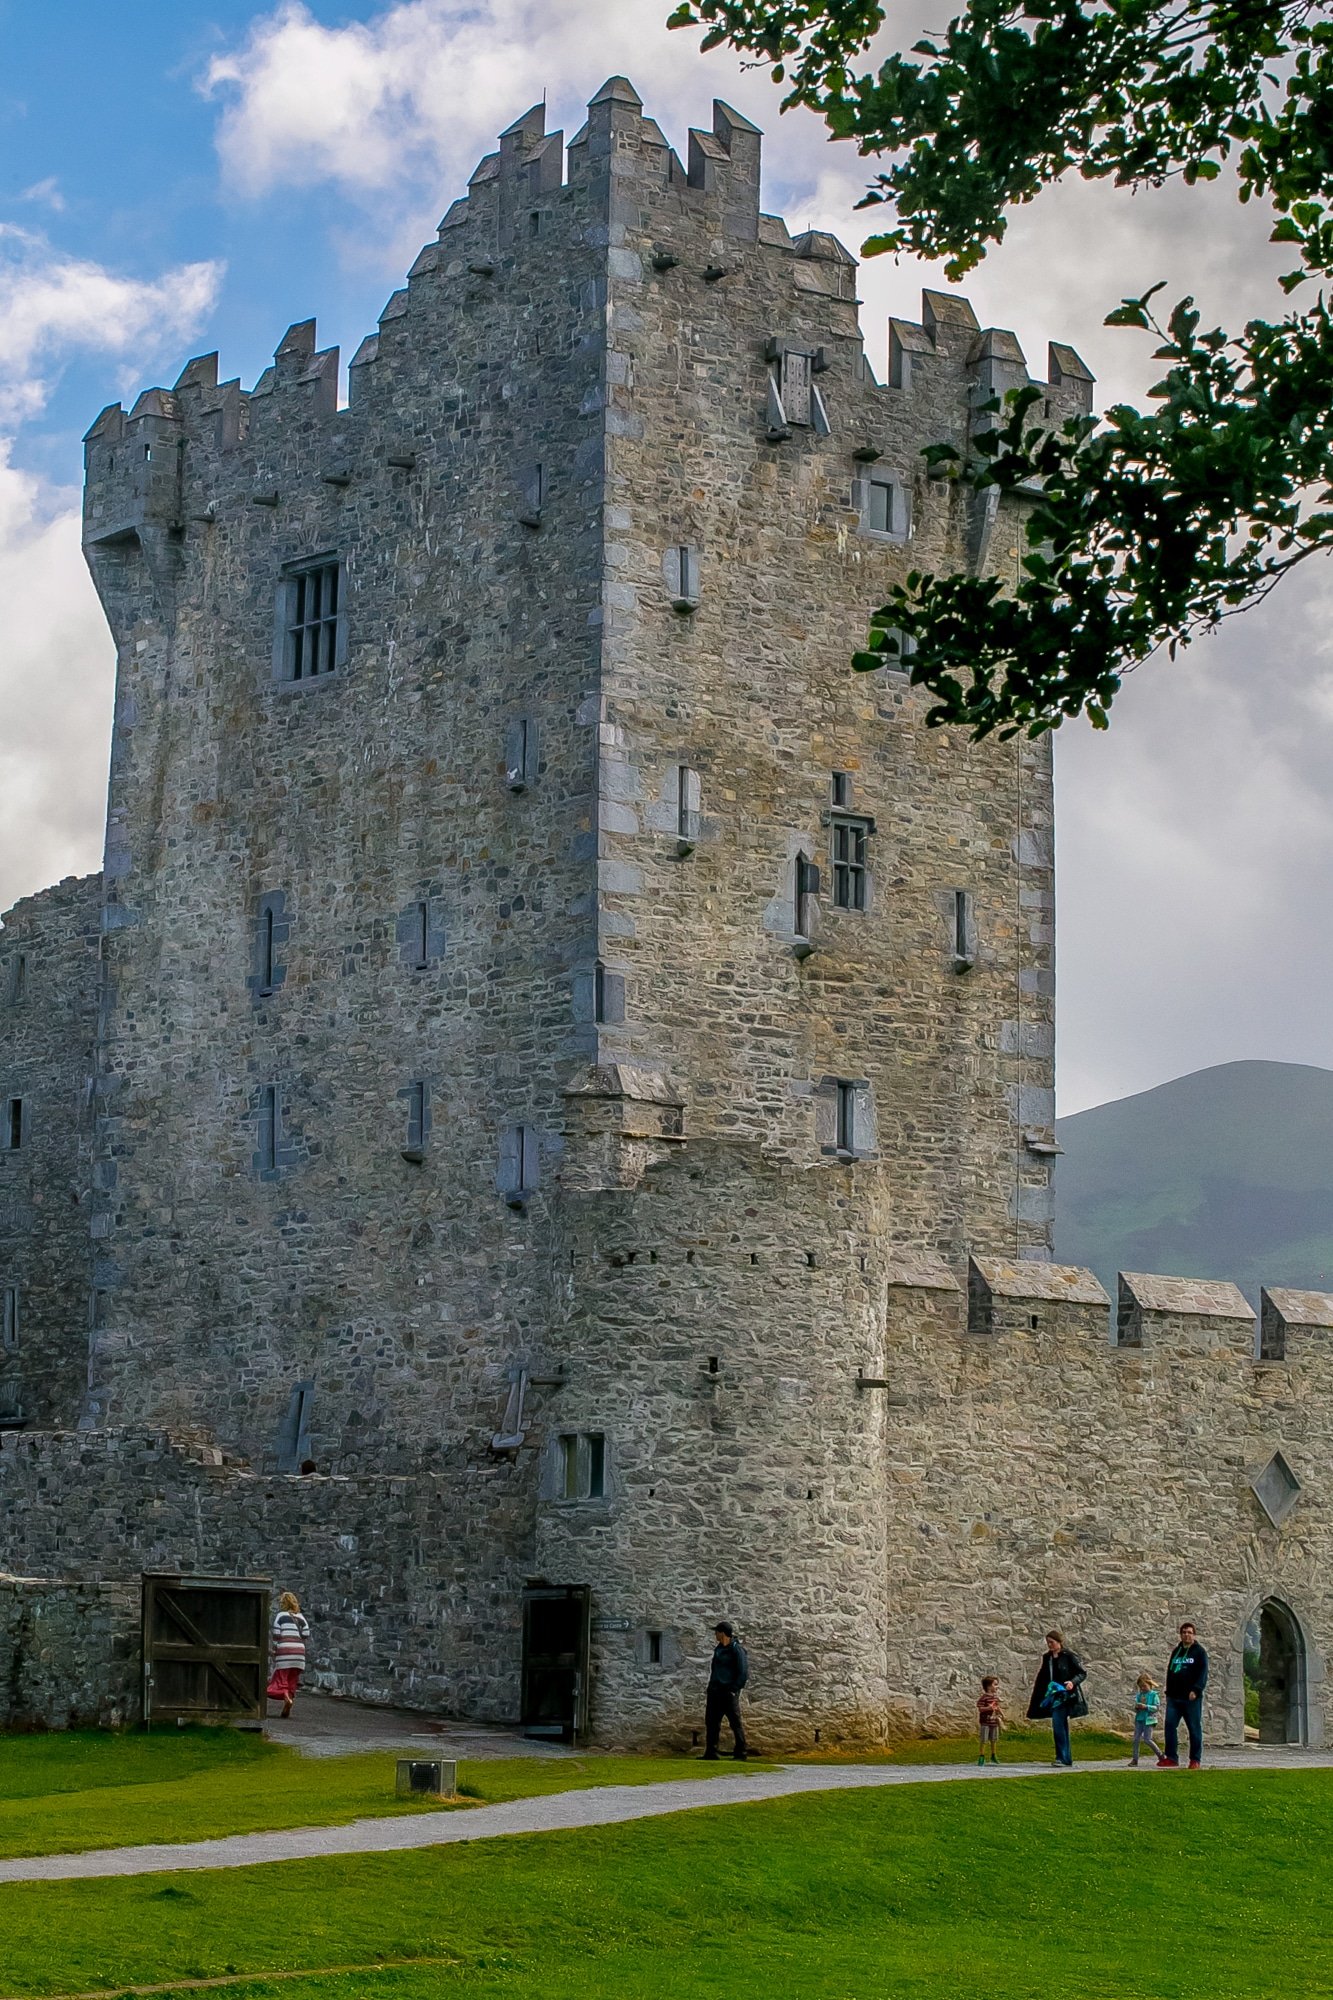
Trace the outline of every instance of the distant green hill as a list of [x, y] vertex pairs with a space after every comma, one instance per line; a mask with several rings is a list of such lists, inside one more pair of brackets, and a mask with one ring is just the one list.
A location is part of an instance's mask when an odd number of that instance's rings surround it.
[[1057, 1122], [1065, 1156], [1057, 1162], [1055, 1254], [1059, 1262], [1089, 1267], [1111, 1288], [1118, 1269], [1235, 1281], [1255, 1304], [1260, 1283], [1333, 1291], [1333, 1072], [1311, 1066], [1244, 1060], [1203, 1070], [1141, 1094], [1099, 1106]]

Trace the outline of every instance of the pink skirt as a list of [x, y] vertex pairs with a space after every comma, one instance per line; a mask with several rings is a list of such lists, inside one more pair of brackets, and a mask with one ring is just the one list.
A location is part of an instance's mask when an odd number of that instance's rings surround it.
[[267, 1688], [267, 1694], [269, 1698], [286, 1702], [293, 1700], [300, 1684], [302, 1670], [294, 1667], [285, 1667], [274, 1670]]

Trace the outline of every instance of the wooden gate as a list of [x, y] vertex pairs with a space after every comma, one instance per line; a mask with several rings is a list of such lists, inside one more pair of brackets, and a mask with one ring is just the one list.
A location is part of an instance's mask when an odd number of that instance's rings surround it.
[[233, 1579], [207, 1576], [145, 1575], [143, 1579], [143, 1713], [145, 1723], [172, 1722], [216, 1723], [265, 1717], [271, 1583], [266, 1579]]

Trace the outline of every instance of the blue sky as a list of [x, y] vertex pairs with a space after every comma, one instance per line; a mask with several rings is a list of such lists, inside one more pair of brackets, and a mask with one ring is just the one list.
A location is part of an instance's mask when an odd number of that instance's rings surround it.
[[[289, 322], [311, 316], [347, 359], [495, 135], [547, 90], [553, 123], [572, 131], [607, 73], [628, 72], [676, 145], [721, 95], [765, 127], [765, 206], [860, 245], [863, 165], [806, 113], [782, 118], [769, 80], [662, 27], [671, 0], [371, 0], [333, 6], [326, 0], [132, 0], [0, 0], [0, 823], [0, 909], [62, 875], [98, 866], [114, 658], [78, 549], [79, 438], [103, 404], [174, 378], [189, 355], [218, 347], [223, 374], [255, 380]], [[1061, 1110], [1071, 1111], [1215, 1062], [1253, 1055], [1333, 1065], [1333, 929], [1323, 919], [1333, 868], [1333, 585], [1326, 565], [1176, 664], [1145, 667], [1119, 700], [1109, 739], [1068, 728], [1058, 742]], [[1049, 337], [1072, 342], [1094, 368], [1102, 401], [1142, 394], [1151, 378], [1150, 343], [1101, 323], [1117, 300], [1162, 278], [1232, 324], [1271, 306], [1274, 263], [1261, 213], [1239, 214], [1224, 188], [1133, 197], [1075, 183], [1042, 197], [966, 287], [982, 323], [1014, 328], [1039, 374]], [[882, 367], [888, 312], [916, 317], [921, 283], [941, 284], [937, 269], [876, 261], [859, 275], [869, 354]]]

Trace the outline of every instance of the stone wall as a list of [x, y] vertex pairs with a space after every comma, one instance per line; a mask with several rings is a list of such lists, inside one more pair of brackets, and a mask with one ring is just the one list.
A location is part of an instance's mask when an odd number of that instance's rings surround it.
[[[86, 1384], [89, 1326], [97, 1305], [89, 1221], [92, 1193], [92, 1096], [99, 983], [101, 876], [69, 879], [5, 912], [0, 933], [0, 1251], [0, 1298], [9, 1293], [0, 1345], [0, 1423], [63, 1424], [79, 1420]], [[11, 1105], [21, 1101], [17, 1135]]]
[[1146, 1667], [1160, 1678], [1179, 1624], [1189, 1617], [1210, 1653], [1209, 1730], [1222, 1742], [1242, 1740], [1244, 1632], [1262, 1601], [1277, 1598], [1305, 1634], [1310, 1740], [1333, 1738], [1333, 1706], [1325, 1669], [1333, 1644], [1333, 1302], [1319, 1294], [1265, 1293], [1274, 1358], [1259, 1358], [1254, 1316], [1233, 1285], [1127, 1275], [1115, 1311], [1092, 1274], [1050, 1265], [980, 1261], [972, 1268], [971, 1299], [954, 1274], [927, 1266], [896, 1271], [889, 1286], [886, 1347], [887, 1471], [892, 1495], [889, 1683], [893, 1705], [914, 1724], [966, 1716], [983, 1671], [1001, 1675], [1011, 1716], [1024, 1709], [1047, 1627], [1058, 1626], [1089, 1666], [1088, 1698], [1096, 1715], [1127, 1719], [1136, 1675]]
[[141, 1642], [139, 1589], [135, 1582], [68, 1581], [6, 1575], [0, 1568], [0, 1730], [16, 1731], [98, 1727], [117, 1728], [138, 1720], [141, 1712]]
[[[594, 1622], [591, 1733], [602, 1743], [687, 1747], [698, 1724], [713, 1619], [733, 1616], [752, 1654], [754, 1740], [773, 1751], [873, 1742], [921, 1728], [970, 1727], [980, 1674], [999, 1673], [1010, 1719], [1021, 1717], [1047, 1626], [1057, 1625], [1085, 1659], [1093, 1720], [1123, 1725], [1141, 1668], [1161, 1674], [1179, 1622], [1191, 1617], [1212, 1657], [1207, 1729], [1213, 1741], [1241, 1740], [1243, 1635], [1262, 1604], [1275, 1602], [1303, 1636], [1308, 1740], [1333, 1736], [1327, 1660], [1333, 1641], [1333, 1516], [1326, 1471], [1333, 1454], [1333, 1298], [1268, 1292], [1270, 1357], [1256, 1359], [1254, 1321], [1232, 1287], [1128, 1277], [1125, 1338], [1112, 1339], [1110, 1305], [1091, 1274], [1038, 1263], [977, 1260], [970, 1281], [926, 1260], [888, 1264], [871, 1240], [766, 1236], [693, 1214], [693, 1233], [644, 1231], [642, 1208], [620, 1197], [614, 1241], [585, 1272], [591, 1326], [530, 1399], [516, 1459], [496, 1458], [488, 1489], [444, 1475], [271, 1477], [228, 1463], [218, 1451], [149, 1433], [11, 1436], [0, 1450], [0, 1566], [96, 1572], [135, 1583], [142, 1568], [267, 1574], [298, 1591], [313, 1620], [312, 1678], [332, 1690], [490, 1720], [517, 1716], [521, 1588], [526, 1581], [591, 1582]], [[600, 1423], [614, 1444], [603, 1498], [563, 1501], [552, 1478], [559, 1436]], [[661, 1219], [689, 1220], [685, 1174], [664, 1183]], [[685, 1334], [661, 1337], [661, 1295], [672, 1296]], [[526, 1541], [532, 1488], [539, 1490], [536, 1537]]]

